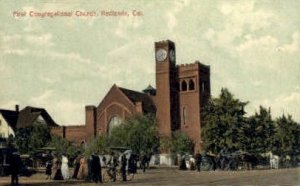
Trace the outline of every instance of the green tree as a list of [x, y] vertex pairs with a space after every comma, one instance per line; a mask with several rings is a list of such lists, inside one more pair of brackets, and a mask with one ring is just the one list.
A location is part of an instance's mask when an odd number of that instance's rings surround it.
[[20, 153], [31, 153], [37, 149], [46, 146], [51, 139], [49, 127], [46, 124], [39, 121], [35, 121], [32, 125], [31, 127], [21, 128], [16, 131], [15, 142], [16, 145]]
[[161, 152], [167, 152], [171, 150], [172, 148], [172, 137], [160, 137], [159, 143], [160, 142], [159, 148]]
[[260, 153], [264, 153], [268, 151], [272, 150], [273, 141], [274, 137], [274, 132], [275, 127], [274, 123], [271, 118], [271, 111], [261, 106], [260, 105], [259, 113], [255, 113], [253, 116], [249, 117], [248, 122], [249, 126], [245, 132], [245, 134], [247, 138], [248, 139], [246, 144], [249, 152], [256, 153], [256, 154]]
[[51, 136], [51, 140], [47, 146], [55, 148], [55, 151], [58, 156], [60, 156], [63, 154], [64, 154], [69, 158], [73, 159], [74, 158], [78, 155], [83, 153], [84, 150], [82, 146], [75, 145], [73, 144], [69, 141], [59, 136], [53, 136], [55, 135]]
[[157, 126], [157, 122], [155, 116], [151, 115], [137, 115], [131, 118], [130, 118], [117, 127], [113, 128], [111, 133], [109, 137], [110, 146], [115, 147], [121, 147], [119, 146], [127, 147], [131, 149], [136, 153], [150, 153], [158, 149], [159, 143], [159, 138]]
[[284, 114], [281, 118], [280, 116], [276, 121], [276, 126], [274, 140], [274, 146], [273, 150], [278, 154], [282, 155], [286, 155], [295, 156], [300, 154], [300, 148], [299, 141], [300, 129], [299, 124], [298, 124], [294, 121], [290, 115], [287, 116], [287, 118]]
[[202, 110], [201, 114], [202, 122], [202, 136], [203, 146], [206, 151], [210, 151], [214, 153], [219, 153], [222, 148], [226, 146], [232, 151], [246, 148], [244, 144], [245, 144], [246, 140], [244, 133], [244, 127], [246, 127], [246, 121], [244, 108], [247, 104], [247, 102], [242, 102], [234, 97], [226, 88], [223, 88], [219, 97], [210, 100], [207, 104]]
[[96, 153], [105, 154], [109, 152], [109, 139], [108, 137], [104, 135], [100, 135], [91, 140], [85, 149], [85, 154], [87, 157], [94, 153]]
[[175, 131], [173, 134], [171, 146], [171, 150], [173, 153], [180, 154], [182, 155], [187, 153], [189, 154], [193, 154], [194, 146], [194, 144], [192, 140], [185, 134], [180, 131]]

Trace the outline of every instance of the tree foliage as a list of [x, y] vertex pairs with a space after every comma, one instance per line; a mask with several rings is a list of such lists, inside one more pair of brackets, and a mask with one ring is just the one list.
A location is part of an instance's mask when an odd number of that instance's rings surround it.
[[99, 154], [106, 154], [110, 151], [109, 150], [110, 145], [108, 136], [104, 135], [100, 135], [91, 140], [89, 144], [88, 143], [85, 149], [85, 152], [84, 152], [87, 157], [94, 153]]
[[173, 153], [180, 154], [182, 155], [187, 153], [188, 154], [193, 154], [194, 146], [194, 144], [192, 140], [185, 134], [179, 131], [175, 131], [173, 134], [173, 136], [171, 142], [171, 150]]
[[63, 154], [64, 154], [69, 158], [74, 158], [78, 155], [83, 153], [83, 147], [81, 146], [75, 145], [73, 144], [69, 141], [59, 136], [53, 136], [52, 135], [51, 140], [48, 145], [50, 147], [56, 148], [55, 149], [55, 151], [58, 156], [60, 156]]
[[245, 149], [244, 144], [246, 140], [243, 131], [243, 126], [245, 122], [245, 116], [244, 107], [248, 102], [241, 102], [239, 99], [235, 99], [231, 93], [226, 89], [222, 89], [219, 98], [216, 98], [209, 101], [206, 107], [202, 111], [202, 138], [204, 149], [205, 149], [214, 153], [218, 153], [226, 145], [230, 150]]
[[275, 127], [274, 123], [271, 118], [271, 111], [261, 106], [260, 105], [259, 112], [260, 113], [255, 113], [254, 115], [249, 117], [248, 121], [248, 125], [246, 129], [245, 130], [245, 134], [247, 138], [248, 139], [246, 144], [247, 150], [248, 151], [256, 154], [271, 151], [272, 149], [274, 138]]
[[151, 115], [137, 115], [125, 121], [120, 125], [112, 129], [112, 131], [109, 137], [109, 145], [112, 147], [127, 147], [131, 149], [136, 153], [140, 154], [141, 153], [150, 153], [158, 149], [159, 143], [159, 139], [157, 126], [157, 122], [155, 116]]
[[291, 116], [284, 116], [280, 117], [274, 121], [271, 116], [271, 108], [267, 109], [261, 106], [260, 107], [258, 112], [251, 116], [247, 117], [245, 115], [244, 108], [247, 104], [247, 102], [242, 102], [238, 99], [234, 98], [232, 94], [226, 89], [222, 89], [219, 97], [217, 98], [211, 99], [201, 112], [202, 123], [202, 137], [204, 150], [210, 151], [217, 154], [226, 146], [230, 151], [241, 150], [256, 154], [264, 153], [269, 151], [273, 151], [276, 154], [284, 156], [287, 155], [294, 157], [300, 155], [300, 125], [293, 120]]
[[292, 156], [299, 155], [300, 153], [300, 126], [294, 121], [290, 115], [287, 116], [283, 115], [276, 120], [276, 130], [274, 138], [274, 143], [273, 150], [277, 153], [283, 155], [288, 155]]
[[15, 143], [21, 154], [22, 153], [31, 153], [37, 149], [46, 146], [51, 139], [49, 127], [46, 124], [39, 121], [35, 121], [32, 125], [33, 126], [29, 127], [17, 129], [15, 139]]

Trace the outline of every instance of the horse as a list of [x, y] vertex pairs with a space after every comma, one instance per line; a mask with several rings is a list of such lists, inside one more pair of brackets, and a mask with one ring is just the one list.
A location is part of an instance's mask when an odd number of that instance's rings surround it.
[[270, 167], [270, 169], [274, 169], [272, 168], [277, 169], [279, 168], [279, 159], [280, 159], [278, 155], [274, 155], [271, 151], [265, 154], [269, 155]]
[[246, 152], [242, 153], [241, 154], [241, 162], [245, 165], [246, 165], [247, 170], [252, 170], [257, 166], [258, 162], [258, 158], [253, 154]]

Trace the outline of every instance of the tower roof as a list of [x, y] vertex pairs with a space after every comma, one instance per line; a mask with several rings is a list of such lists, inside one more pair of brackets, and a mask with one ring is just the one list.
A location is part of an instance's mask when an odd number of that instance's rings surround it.
[[157, 90], [150, 85], [152, 84], [149, 84], [147, 88], [142, 91], [144, 92], [153, 90]]
[[149, 84], [147, 88], [142, 91], [147, 94], [152, 96], [156, 95], [156, 89], [154, 88]]

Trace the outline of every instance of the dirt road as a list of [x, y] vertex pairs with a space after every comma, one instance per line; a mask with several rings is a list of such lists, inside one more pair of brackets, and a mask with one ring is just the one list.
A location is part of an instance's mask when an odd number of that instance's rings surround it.
[[[232, 185], [296, 185], [300, 185], [300, 168], [289, 169], [271, 170], [238, 171], [214, 171], [208, 172], [184, 171], [180, 171], [175, 168], [157, 168], [148, 170], [144, 173], [140, 172], [134, 176], [134, 180], [127, 182], [106, 183], [103, 185], [171, 185]], [[97, 185], [94, 183], [90, 183], [76, 180], [60, 181], [45, 180], [45, 175], [41, 174], [37, 174], [30, 177], [21, 177], [20, 180], [21, 185], [44, 185], [42, 186], [51, 185]], [[0, 185], [9, 185], [10, 177], [0, 177]]]

